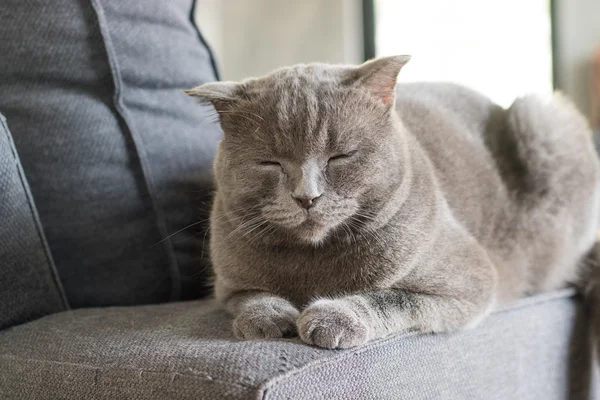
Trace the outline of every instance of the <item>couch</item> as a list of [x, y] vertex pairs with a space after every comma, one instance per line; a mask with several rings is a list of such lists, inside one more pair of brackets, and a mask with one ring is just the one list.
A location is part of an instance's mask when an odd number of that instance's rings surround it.
[[586, 304], [573, 290], [567, 289], [521, 300], [494, 313], [474, 329], [438, 335], [400, 334], [350, 350], [326, 350], [308, 346], [296, 339], [238, 341], [232, 336], [231, 320], [210, 297], [210, 270], [204, 244], [209, 233], [204, 222], [210, 203], [212, 158], [221, 134], [211, 109], [197, 105], [180, 90], [219, 78], [212, 53], [192, 20], [198, 6], [191, 0], [147, 0], [140, 2], [116, 0], [5, 0], [0, 7], [0, 277], [0, 399], [514, 399], [587, 399], [600, 397]]

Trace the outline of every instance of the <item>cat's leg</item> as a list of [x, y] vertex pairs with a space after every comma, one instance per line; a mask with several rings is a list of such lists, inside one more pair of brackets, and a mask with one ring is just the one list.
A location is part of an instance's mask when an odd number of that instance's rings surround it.
[[286, 336], [294, 336], [297, 334], [296, 327], [296, 321], [299, 315], [298, 309], [288, 301], [282, 298], [270, 293], [258, 291], [246, 291], [235, 293], [229, 296], [224, 302], [227, 311], [234, 316], [233, 327], [234, 333], [237, 338], [244, 339], [273, 338], [278, 338]]
[[409, 331], [434, 332], [454, 330], [474, 325], [486, 316], [494, 305], [496, 282], [496, 270], [483, 251], [474, 243], [472, 248], [455, 249], [437, 261], [433, 260], [426, 266], [416, 267], [414, 273], [393, 287], [379, 290], [361, 292], [339, 298], [316, 300], [305, 309], [298, 320], [298, 331], [300, 336], [306, 343], [326, 348], [346, 348], [360, 345], [370, 340], [381, 338], [393, 333]]
[[305, 343], [327, 348], [346, 348], [360, 345], [370, 340], [381, 338], [393, 333], [414, 330], [425, 332], [437, 332], [453, 330], [473, 325], [480, 321], [490, 308], [491, 303], [478, 306], [457, 298], [439, 296], [435, 294], [417, 293], [398, 288], [392, 288], [375, 291], [366, 292], [342, 298], [317, 300], [304, 310], [298, 321], [299, 334]]

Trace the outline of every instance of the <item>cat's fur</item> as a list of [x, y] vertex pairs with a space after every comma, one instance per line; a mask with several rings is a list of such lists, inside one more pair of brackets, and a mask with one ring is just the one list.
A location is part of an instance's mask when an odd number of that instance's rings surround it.
[[[408, 56], [381, 58], [356, 67], [319, 64], [301, 65], [280, 69], [265, 77], [238, 82], [209, 83], [187, 93], [216, 106], [224, 133], [214, 165], [217, 188], [211, 223], [211, 255], [216, 277], [216, 296], [234, 316], [234, 333], [241, 338], [279, 337], [298, 333], [304, 342], [327, 348], [346, 348], [402, 330], [443, 331], [473, 326], [496, 307], [524, 295], [558, 288], [577, 278], [577, 266], [595, 241], [600, 209], [600, 171], [589, 129], [581, 115], [560, 94], [544, 99], [530, 95], [516, 100], [506, 111], [483, 96], [456, 84], [396, 84], [396, 77]], [[315, 199], [308, 210], [301, 205]]]

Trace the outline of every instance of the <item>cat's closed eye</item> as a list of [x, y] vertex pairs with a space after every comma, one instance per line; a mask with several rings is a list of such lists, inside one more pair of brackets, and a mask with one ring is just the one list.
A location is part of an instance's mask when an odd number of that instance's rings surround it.
[[357, 151], [355, 150], [356, 151], [351, 151], [346, 153], [338, 154], [329, 158], [328, 163], [331, 162], [340, 161], [348, 159], [355, 155]]
[[259, 165], [267, 167], [281, 167], [281, 165], [279, 162], [275, 161], [261, 161], [263, 162], [259, 162]]

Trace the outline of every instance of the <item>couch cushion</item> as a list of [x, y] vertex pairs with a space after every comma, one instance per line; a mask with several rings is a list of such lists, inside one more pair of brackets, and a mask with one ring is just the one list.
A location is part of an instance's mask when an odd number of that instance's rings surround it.
[[207, 263], [201, 260], [203, 231], [194, 227], [158, 244], [167, 235], [202, 219], [208, 208], [207, 200], [211, 189], [211, 163], [220, 134], [210, 109], [199, 106], [181, 90], [215, 79], [212, 57], [191, 20], [193, 0], [155, 0], [133, 1], [111, 0], [5, 0], [0, 9], [0, 109], [6, 116], [24, 167], [57, 268], [72, 307], [147, 303], [197, 297], [206, 292]]
[[33, 200], [4, 117], [0, 113], [0, 318], [0, 329], [23, 322], [54, 312], [66, 310], [66, 301], [60, 287], [56, 274], [38, 218], [36, 208]]
[[232, 338], [230, 318], [210, 301], [175, 303], [165, 305], [81, 310], [60, 313], [0, 333], [0, 386], [9, 398], [30, 399], [102, 399], [125, 398], [150, 399], [430, 399], [585, 399], [589, 385], [589, 350], [580, 300], [569, 290], [523, 300], [494, 314], [475, 329], [449, 334], [425, 335], [408, 334], [389, 337], [356, 349], [333, 351], [306, 346], [297, 339], [240, 341]]

